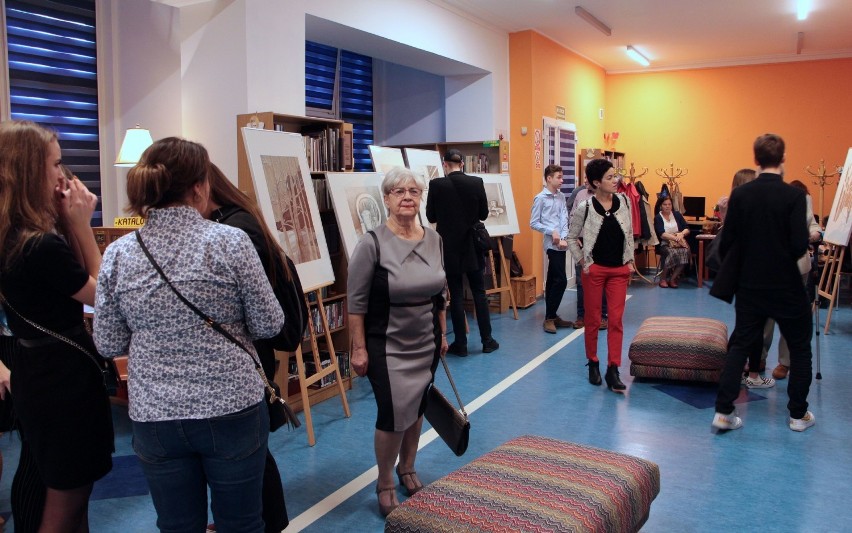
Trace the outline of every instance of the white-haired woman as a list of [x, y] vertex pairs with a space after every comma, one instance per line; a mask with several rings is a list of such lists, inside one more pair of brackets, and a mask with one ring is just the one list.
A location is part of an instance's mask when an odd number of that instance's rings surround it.
[[407, 494], [411, 495], [422, 488], [414, 467], [426, 402], [426, 394], [441, 355], [449, 348], [446, 340], [445, 279], [441, 238], [435, 231], [420, 224], [417, 218], [425, 183], [407, 168], [395, 167], [386, 174], [382, 184], [384, 203], [388, 212], [388, 221], [362, 236], [350, 260], [348, 272], [348, 306], [353, 345], [351, 364], [357, 374], [368, 376], [375, 395], [378, 411], [374, 440], [378, 469], [377, 493], [380, 512], [386, 516], [398, 505], [392, 467], [398, 455], [400, 460], [396, 473]]

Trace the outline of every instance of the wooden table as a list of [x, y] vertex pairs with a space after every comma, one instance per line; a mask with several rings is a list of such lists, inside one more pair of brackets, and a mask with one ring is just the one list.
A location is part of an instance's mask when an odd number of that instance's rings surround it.
[[709, 234], [701, 234], [696, 236], [698, 243], [698, 254], [697, 277], [697, 284], [699, 288], [703, 286], [703, 281], [709, 278], [707, 270], [705, 269], [704, 260], [704, 249], [705, 243], [714, 240], [717, 235]]

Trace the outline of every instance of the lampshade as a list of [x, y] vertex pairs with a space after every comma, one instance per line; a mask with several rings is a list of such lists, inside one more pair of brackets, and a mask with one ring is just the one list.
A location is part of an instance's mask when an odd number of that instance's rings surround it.
[[153, 144], [153, 140], [149, 130], [142, 128], [138, 123], [135, 127], [127, 130], [115, 163], [116, 167], [131, 167], [137, 164], [142, 154], [147, 148]]

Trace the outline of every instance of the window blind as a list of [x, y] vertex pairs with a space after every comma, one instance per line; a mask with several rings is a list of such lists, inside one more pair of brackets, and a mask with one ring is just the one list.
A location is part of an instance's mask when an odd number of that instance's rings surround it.
[[59, 132], [63, 161], [100, 199], [91, 224], [98, 226], [102, 225], [97, 90], [97, 58], [95, 34], [96, 22], [94, 0], [6, 0], [5, 5], [9, 74], [11, 118], [18, 120], [30, 120]]

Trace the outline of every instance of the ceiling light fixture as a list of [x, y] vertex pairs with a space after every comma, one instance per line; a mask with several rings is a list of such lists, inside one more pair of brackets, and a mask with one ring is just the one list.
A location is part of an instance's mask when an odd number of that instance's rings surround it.
[[612, 32], [611, 28], [609, 27], [589, 12], [580, 6], [575, 6], [575, 14], [606, 35], [610, 36]]
[[650, 65], [650, 62], [647, 57], [646, 57], [631, 45], [626, 46], [626, 52], [629, 57], [640, 64], [646, 67]]
[[807, 19], [810, 9], [811, 0], [797, 0], [797, 20], [802, 21]]

